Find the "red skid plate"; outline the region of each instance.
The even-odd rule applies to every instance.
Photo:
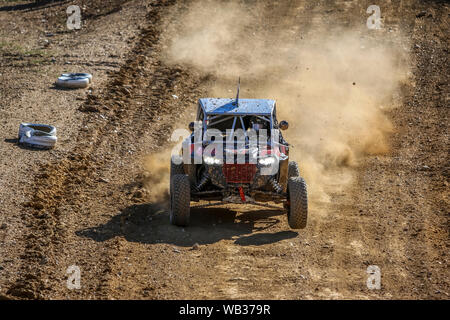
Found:
[[[228,183],[251,183],[256,173],[257,168],[255,164],[223,164],[223,173]]]

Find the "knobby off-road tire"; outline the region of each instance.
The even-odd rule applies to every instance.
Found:
[[[288,163],[288,178],[294,177],[298,177],[300,176],[300,172],[299,167],[297,162],[293,161]]]
[[[172,185],[171,180],[172,182],[172,177],[179,174],[185,174],[183,164],[181,161],[180,164],[175,164],[178,163],[176,160],[177,159],[181,160],[181,157],[176,156],[172,156],[171,158],[170,173],[170,180],[169,184],[170,184],[169,192],[172,193]]]
[[[306,227],[307,221],[308,204],[307,195],[307,188],[306,183],[303,178],[299,177],[293,177],[288,179],[288,199],[289,203],[288,212],[288,220],[289,226],[293,229],[302,229]]]
[[[185,174],[183,165],[181,157],[176,156],[172,156],[171,158],[170,175],[171,179],[174,175],[181,174]],[[177,160],[181,161],[179,165],[175,163],[179,163],[175,161]]]
[[[190,187],[189,176],[182,174],[177,174],[172,177],[170,182],[171,186],[170,198],[171,198],[170,221],[173,225],[180,226],[186,226],[189,224],[190,212]]]

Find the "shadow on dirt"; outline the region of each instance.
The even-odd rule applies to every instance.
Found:
[[[32,151],[48,151],[48,149],[44,148],[38,148],[18,143],[18,139],[17,138],[13,138],[9,139],[8,138],[4,139],[4,142],[13,144],[17,147],[21,149]]]
[[[18,139],[16,138],[12,138],[10,139],[6,138],[5,137],[4,142],[13,144],[17,144],[18,143]]]
[[[54,84],[50,87],[49,88],[50,90],[63,91],[73,91],[85,89],[87,88],[70,88],[60,87],[55,84]]]
[[[32,1],[32,2],[13,5],[9,5],[1,7],[0,6],[0,11],[8,11],[35,10],[43,8],[46,8],[62,4],[67,3],[70,1],[68,0],[43,0],[39,1]]]
[[[128,207],[105,224],[75,232],[78,236],[90,238],[98,242],[102,242],[121,235],[128,241],[146,244],[154,244],[163,243],[187,247],[192,246],[196,243],[201,244],[211,244],[223,240],[237,238],[235,244],[244,246],[269,244],[296,237],[298,233],[291,231],[285,231],[273,233],[265,233],[251,234],[258,231],[262,231],[279,223],[284,216],[282,210],[256,210],[237,215],[236,211],[226,208],[215,207],[211,208],[191,208],[191,217],[189,227],[183,228],[170,225],[167,209],[161,204],[141,204]]]
[[[254,234],[249,236],[241,237],[234,242],[234,243],[242,246],[257,245],[264,245],[288,239],[295,238],[299,233],[292,231],[280,231],[282,232],[270,233],[262,233]]]

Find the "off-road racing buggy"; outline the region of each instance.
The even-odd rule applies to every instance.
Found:
[[[278,121],[276,117],[276,104],[275,100],[257,99],[239,99],[239,93],[236,99],[203,98],[198,101],[197,121],[189,123],[190,136],[183,141],[180,153],[171,156],[170,179],[170,197],[171,201],[170,220],[172,224],[179,226],[187,226],[190,218],[190,201],[208,200],[213,205],[224,203],[249,203],[266,206],[271,206],[266,202],[282,203],[287,212],[290,228],[298,229],[306,227],[308,206],[307,201],[307,189],[305,181],[300,175],[298,164],[294,161],[289,161],[289,146],[278,129],[285,130],[289,127],[286,121]]]

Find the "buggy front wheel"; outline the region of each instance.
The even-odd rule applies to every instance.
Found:
[[[304,179],[300,177],[293,177],[289,178],[287,191],[288,195],[288,206],[287,210],[288,220],[289,226],[293,229],[302,229],[306,227],[307,221],[308,206],[307,193],[307,188],[306,183]]]
[[[170,212],[170,221],[173,225],[180,226],[186,226],[189,224],[190,214],[190,187],[189,176],[182,174],[177,174],[172,176],[170,184],[170,197],[171,201]]]

